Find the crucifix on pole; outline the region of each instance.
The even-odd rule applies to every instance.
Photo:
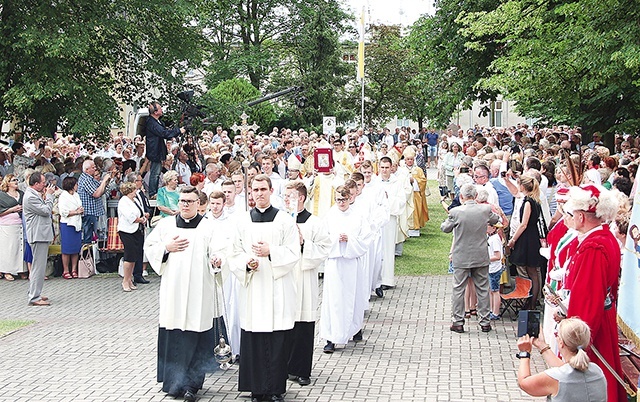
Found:
[[[247,120],[249,116],[245,113],[243,112],[240,117],[241,119],[241,123],[240,125],[234,124],[234,125],[230,127],[234,132],[235,134],[239,129],[242,136],[246,135],[246,132],[250,129],[254,131],[255,132],[261,126],[258,126],[255,122],[251,125],[248,125],[248,124]]]
[[[237,131],[240,130],[240,134],[243,141],[245,145],[248,144],[247,140],[247,133],[249,129],[253,130],[254,132],[258,130],[259,126],[255,122],[251,125],[248,125],[247,119],[249,117],[244,111],[241,116],[241,124],[239,125],[235,124],[230,127],[234,132],[235,135],[237,135]],[[244,175],[245,205],[245,210],[249,210],[248,203],[248,170],[250,163],[248,159],[246,159],[242,162],[242,166]]]

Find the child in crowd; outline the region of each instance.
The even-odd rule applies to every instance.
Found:
[[[488,242],[488,250],[490,259],[489,270],[490,294],[490,304],[491,308],[490,317],[491,320],[496,320],[500,319],[500,308],[501,304],[500,291],[500,280],[504,267],[502,262],[503,254],[503,242],[497,231],[497,227],[492,225],[487,226]]]

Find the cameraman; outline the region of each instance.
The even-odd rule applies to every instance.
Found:
[[[183,127],[170,129],[166,128],[163,122],[159,120],[163,113],[162,107],[158,102],[154,101],[148,106],[150,119],[149,117],[146,122],[146,157],[151,163],[149,174],[149,194],[150,198],[155,196],[157,192],[160,173],[162,168],[162,164],[166,158],[167,154],[165,139],[169,139],[174,138],[181,134],[184,134],[186,131]]]

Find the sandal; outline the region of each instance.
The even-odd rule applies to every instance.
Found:
[[[469,318],[471,317],[471,312],[469,311],[465,311],[465,313],[464,317],[468,319]]]
[[[72,279],[72,275],[68,272],[64,272],[62,276],[65,279]]]
[[[75,280],[76,279],[78,278],[78,271],[73,271],[72,276]]]
[[[477,310],[475,309],[471,309],[470,311],[470,315],[473,316],[477,316]]]
[[[8,273],[5,273],[4,275],[4,279],[8,281],[14,281],[15,279],[12,274]]]

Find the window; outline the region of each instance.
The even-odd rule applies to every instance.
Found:
[[[490,126],[497,127],[502,127],[502,101],[495,101],[491,103]]]

